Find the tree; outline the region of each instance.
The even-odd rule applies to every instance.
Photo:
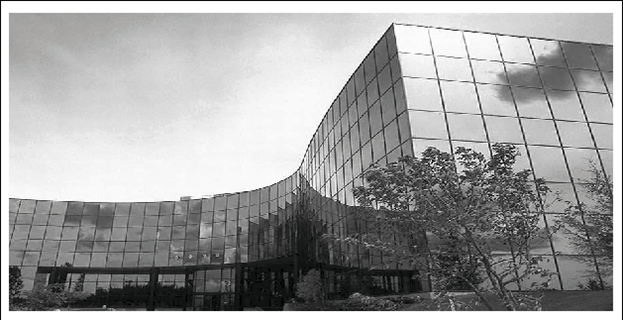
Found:
[[[20,297],[20,293],[23,288],[23,281],[21,275],[21,270],[16,266],[9,266],[9,301],[11,305],[19,304],[21,299]]]
[[[72,292],[64,290],[64,285],[56,283],[58,284],[51,284],[26,294],[26,298],[23,305],[25,309],[34,311],[43,310],[51,310],[69,306],[70,304],[87,299],[91,295],[83,292]]]
[[[305,300],[307,302],[313,302],[320,301],[321,305],[324,306],[324,289],[322,280],[320,272],[314,269],[312,269],[306,274],[300,282],[296,284],[296,296],[301,299]]]
[[[531,183],[531,170],[514,171],[513,167],[520,152],[512,145],[494,144],[493,155],[488,161],[482,154],[460,146],[453,155],[430,147],[422,153],[421,158],[403,157],[385,167],[373,166],[365,172],[366,185],[353,189],[356,199],[364,209],[358,211],[359,218],[368,221],[366,231],[345,238],[329,237],[335,240],[361,244],[371,249],[380,250],[393,262],[408,262],[414,265],[419,272],[430,275],[436,282],[436,290],[445,291],[449,283],[460,281],[462,285],[469,287],[486,307],[492,310],[492,303],[484,291],[492,291],[508,310],[539,308],[538,304],[524,296],[510,292],[508,285],[532,279],[534,286],[548,286],[551,273],[538,267],[539,259],[530,255],[530,242],[549,236],[549,230],[540,229],[537,225],[542,211],[540,200],[548,191],[544,179],[536,179]],[[480,274],[488,281],[489,289],[485,290],[479,283]],[[494,253],[498,247],[504,247],[508,253],[500,257]],[[439,257],[455,256],[460,257],[450,264]],[[470,272],[477,276],[469,277]]]
[[[586,190],[587,197],[593,204],[580,203],[578,206],[566,200],[567,207],[564,214],[558,216],[557,225],[570,239],[573,246],[578,253],[588,256],[595,256],[595,261],[589,259],[588,263],[597,262],[600,266],[600,274],[607,275],[612,273],[613,257],[613,185],[610,178],[604,174],[595,162],[589,161],[587,170],[591,177],[587,180],[581,180],[580,187]],[[596,278],[590,278],[586,284],[580,284],[579,288],[594,289],[608,289],[599,273]]]

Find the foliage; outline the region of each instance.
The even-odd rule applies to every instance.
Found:
[[[538,260],[530,255],[530,242],[549,236],[550,230],[541,229],[537,226],[542,210],[539,199],[547,194],[548,190],[543,179],[533,179],[530,170],[515,172],[513,166],[519,153],[515,146],[494,144],[492,159],[486,160],[484,155],[467,148],[459,147],[453,155],[431,147],[424,151],[420,158],[403,157],[385,167],[373,166],[365,172],[366,185],[355,188],[354,192],[358,202],[365,208],[359,211],[360,218],[367,221],[367,231],[344,238],[326,236],[333,240],[365,245],[367,249],[383,251],[386,263],[412,263],[417,270],[432,277],[441,292],[450,289],[460,281],[461,286],[469,287],[489,310],[493,307],[479,284],[482,275],[488,282],[490,289],[508,310],[520,310],[522,302],[508,290],[507,286],[535,276],[544,279],[534,285],[547,286],[552,274],[538,267]],[[448,268],[452,263],[439,257],[449,256],[460,257],[453,260],[455,268]],[[496,250],[504,251],[504,256],[495,255]]]
[[[581,202],[578,206],[566,200],[567,207],[564,214],[558,216],[557,226],[566,234],[577,253],[589,256],[593,254],[600,260],[600,271],[603,276],[612,273],[613,254],[613,185],[610,178],[606,176],[595,162],[589,161],[587,170],[592,177],[588,180],[582,180],[582,186],[585,190],[588,198],[593,204],[589,205]],[[604,283],[598,278],[578,286],[583,290],[587,288],[596,289],[607,289]],[[588,263],[593,264],[592,258]]]
[[[85,275],[86,274],[81,274],[79,278],[77,279],[75,284],[74,287],[74,292],[83,292],[84,287]]]
[[[300,282],[296,284],[296,297],[300,298],[307,302],[313,302],[320,301],[322,305],[324,302],[324,290],[321,275],[319,271],[312,269],[306,274]]]
[[[89,294],[81,292],[75,292],[65,291],[63,284],[51,284],[33,291],[26,294],[26,297],[21,307],[26,310],[36,311],[60,309],[66,307],[75,302],[81,301],[88,298]]]
[[[390,311],[398,309],[399,304],[389,300],[367,296],[358,293],[354,293],[345,301],[341,305],[341,310],[350,311]]]
[[[9,298],[10,304],[14,304],[19,302],[20,298],[20,293],[23,288],[23,281],[21,275],[21,270],[16,266],[9,266]]]

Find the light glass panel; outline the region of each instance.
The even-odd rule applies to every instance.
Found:
[[[438,73],[440,79],[453,80],[469,81],[473,81],[473,80],[468,60],[466,59],[449,58],[443,57],[437,57],[436,60]]]
[[[402,52],[421,53],[431,54],[430,42],[427,29],[422,27],[399,25],[394,25],[395,34],[397,45],[398,51]]]
[[[486,141],[485,131],[483,126],[481,116],[475,115],[447,114],[448,121],[450,130],[450,134],[453,139],[472,140],[482,141]],[[436,124],[440,125],[441,123]]]
[[[441,85],[446,111],[451,112],[456,112],[473,113],[478,114],[480,111],[475,91],[474,84],[461,82],[452,82],[442,81]]]
[[[613,126],[604,124],[590,124],[591,129],[598,147],[599,148],[613,149]]]
[[[546,181],[559,182],[570,182],[570,181],[566,166],[564,165],[564,160],[561,148],[555,148],[535,146],[529,146],[530,157],[534,168],[534,173],[537,178],[545,178]]]
[[[581,91],[586,91],[599,92],[606,93],[606,89],[602,80],[600,72],[596,71],[584,70],[572,70],[572,73],[576,82],[577,89]]]
[[[602,75],[605,81],[606,87],[608,91],[608,92],[612,93],[613,91],[613,73],[611,72],[602,72]]]
[[[599,154],[600,154],[604,169],[606,174],[611,178],[613,174],[613,152],[611,151],[603,150],[599,150]]]
[[[546,93],[549,99],[550,105],[554,115],[556,119],[568,120],[583,121],[585,120],[581,105],[575,92],[555,90],[546,90]]]
[[[580,97],[589,121],[594,122],[598,122],[613,123],[613,112],[612,105],[607,95],[602,94],[590,93],[585,93],[580,93]]]
[[[489,138],[491,142],[510,143],[523,143],[523,138],[519,124],[518,118],[501,117],[497,117],[485,116],[486,127],[489,134]]]
[[[491,60],[501,60],[500,54],[496,39],[494,35],[484,34],[480,33],[464,32],[465,40],[467,44],[469,54],[471,58],[475,58]]]
[[[460,31],[455,31],[439,29],[430,29],[430,34],[432,42],[435,55],[442,55],[458,57],[466,57],[465,45]]]
[[[471,62],[476,82],[490,83],[495,84],[507,84],[508,82],[505,73],[503,64],[499,62],[483,61],[472,60]]]
[[[537,118],[550,119],[552,118],[547,103],[544,93],[542,89],[513,87],[512,89],[518,110],[521,117],[533,117]]]
[[[495,115],[516,116],[516,112],[511,93],[510,88],[511,87],[498,85],[490,85],[478,84],[477,87],[483,113]]]
[[[404,83],[406,91],[406,96],[409,109],[413,109],[432,110],[441,111],[442,108],[437,80],[404,78]]]
[[[579,147],[585,147],[594,148],[593,140],[592,139],[586,123],[576,122],[572,122],[558,121],[557,124],[558,129],[564,146]]]
[[[531,44],[533,50],[536,57],[537,64],[542,65],[554,66],[558,66],[565,67],[565,63],[563,54],[559,44],[557,41],[551,41],[534,39],[530,39]]]
[[[409,110],[409,118],[411,126],[411,133],[412,137],[431,138],[444,139],[448,139],[444,116],[442,113],[434,112],[415,111]]]
[[[597,69],[597,66],[593,57],[589,46],[584,44],[570,43],[562,42],[562,47],[566,57],[569,67],[574,68]]]
[[[506,36],[498,36],[498,40],[503,57],[505,61],[519,62],[528,63],[535,63],[528,43],[527,38],[522,38]]]
[[[434,61],[432,56],[421,55],[407,54],[399,54],[399,57],[402,68],[402,72],[404,76],[418,77],[435,78],[437,77],[435,69]]]
[[[592,277],[593,280],[597,279],[596,271],[591,257],[558,256],[557,258],[561,276],[563,283],[563,290],[579,290],[581,286],[585,286]]]
[[[597,157],[596,151],[592,149],[579,149],[565,148],[565,153],[570,170],[573,178],[576,183],[581,183],[590,179],[591,179],[591,174],[588,169],[590,168],[590,162],[594,163],[599,164],[599,160]]]
[[[522,119],[522,123],[524,130],[526,140],[528,144],[542,144],[558,146],[559,144],[558,137],[554,126],[554,122],[550,120],[526,119]]]
[[[433,147],[443,152],[450,153],[450,146],[449,141],[445,140],[431,140],[417,139],[413,139],[413,152],[416,157],[421,157],[422,153],[429,147]]]

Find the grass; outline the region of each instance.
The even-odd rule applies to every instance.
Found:
[[[528,294],[538,295],[543,294],[541,302],[543,311],[613,311],[613,291],[545,291],[543,292],[529,292]],[[437,305],[431,301],[428,296],[423,302],[401,309],[401,311],[428,311],[437,310]],[[472,293],[463,295],[457,297],[456,300],[463,302],[469,302],[477,300],[476,296]],[[491,299],[494,311],[502,311],[506,310],[501,302],[496,299]],[[485,311],[487,308],[481,305],[475,309],[479,311]],[[446,306],[447,310],[450,307]]]

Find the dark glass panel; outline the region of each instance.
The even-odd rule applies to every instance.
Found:
[[[565,67],[565,63],[563,54],[559,44],[557,41],[550,41],[544,40],[530,39],[535,56],[536,56],[537,64],[541,65],[556,66]]]
[[[566,57],[569,67],[574,68],[593,69],[597,69],[597,66],[593,57],[589,46],[584,44],[570,43],[562,42],[562,47]]]

